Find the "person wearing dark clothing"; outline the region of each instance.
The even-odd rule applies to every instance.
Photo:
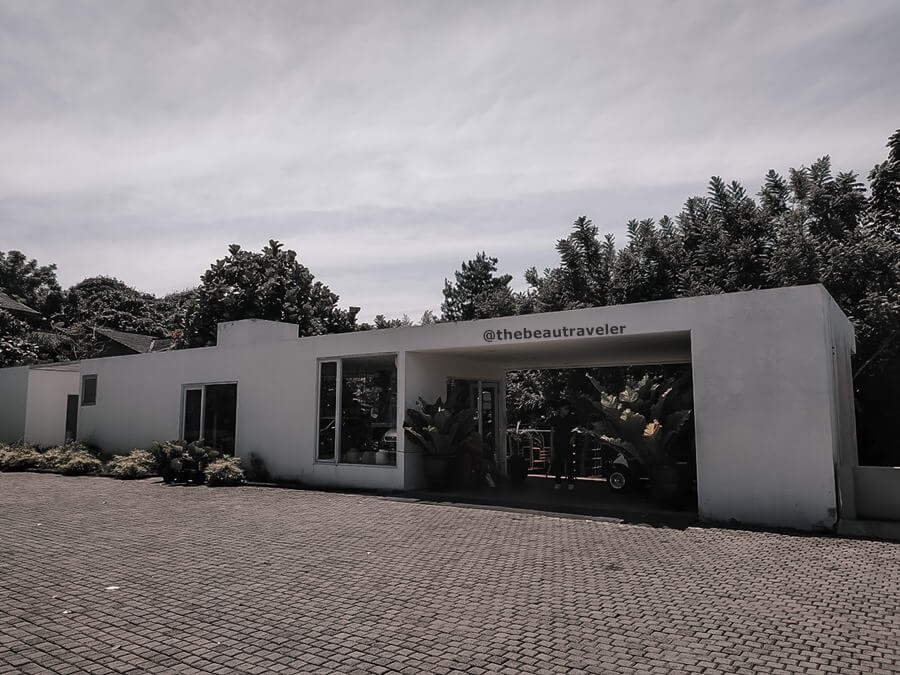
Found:
[[[561,488],[563,474],[567,476],[569,490],[574,489],[575,473],[577,461],[576,447],[572,442],[573,429],[577,426],[576,417],[567,402],[561,402],[556,413],[550,420],[550,426],[553,433],[553,452],[552,464],[556,479],[555,489]]]

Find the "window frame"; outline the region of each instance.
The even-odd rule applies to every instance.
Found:
[[[205,427],[207,387],[221,385],[235,385],[235,440],[234,457],[238,456],[237,436],[239,417],[239,382],[235,380],[225,380],[221,381],[197,382],[181,385],[180,413],[178,435],[179,440],[185,440],[185,428],[187,395],[187,391],[201,391],[200,410],[199,433],[198,440],[202,439]]]
[[[356,354],[344,356],[321,358],[317,360],[316,394],[315,401],[315,426],[313,444],[315,456],[314,463],[329,466],[376,467],[380,469],[397,469],[399,465],[399,456],[393,464],[365,464],[340,461],[341,429],[340,424],[343,414],[342,398],[343,382],[343,361],[363,358],[382,357],[393,357],[393,366],[397,376],[396,383],[398,401],[394,423],[399,435],[402,426],[399,399],[400,384],[399,379],[399,352],[381,352],[368,354]],[[334,420],[335,426],[334,457],[323,459],[319,458],[319,445],[321,421],[321,399],[322,391],[321,380],[322,366],[327,363],[336,363],[336,372],[335,415]]]
[[[98,389],[98,374],[83,374],[81,380],[80,407],[91,406],[95,406],[97,403]],[[85,391],[86,383],[90,380],[94,381],[94,395],[92,400],[88,401],[85,395]]]

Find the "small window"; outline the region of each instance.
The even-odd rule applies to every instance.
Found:
[[[82,379],[82,390],[81,405],[83,406],[96,405],[97,390],[97,375],[85,375]]]

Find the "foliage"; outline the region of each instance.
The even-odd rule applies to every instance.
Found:
[[[155,463],[157,473],[167,482],[179,481],[186,482],[202,482],[203,472],[209,464],[221,458],[222,454],[213,448],[205,446],[199,441],[188,442],[181,440],[161,442],[157,441],[152,444],[150,451]]]
[[[483,252],[479,252],[474,259],[462,263],[461,269],[455,273],[455,284],[445,279],[443,294],[444,298],[441,308],[444,321],[460,321],[512,315],[516,313],[516,299],[509,286],[511,275],[496,275],[498,258],[489,257]]]
[[[0,251],[0,290],[45,316],[51,315],[58,307],[61,297],[61,290],[56,277],[56,264],[40,265],[33,259],[29,260],[21,251],[11,250],[7,252]]]
[[[471,409],[451,410],[440,397],[431,405],[419,397],[416,408],[408,409],[404,430],[406,437],[422,450],[426,456],[439,456],[452,457],[457,455],[463,446],[473,435],[477,435],[477,424],[475,420],[475,411]]]
[[[127,454],[114,456],[106,464],[103,471],[112,477],[120,479],[142,479],[156,475],[156,461],[153,455],[145,450],[136,449]]]
[[[12,445],[0,444],[0,471],[8,472],[17,471],[22,471],[39,468],[39,466],[42,462],[42,454],[34,448],[30,446],[22,444],[14,444]]]
[[[632,457],[647,467],[658,465],[674,464],[676,460],[685,458],[678,453],[680,449],[683,454],[685,447],[684,440],[692,420],[692,405],[691,391],[687,377],[652,377],[645,375],[642,379],[628,386],[617,395],[607,393],[601,383],[589,376],[598,396],[591,402],[602,415],[607,431],[601,439],[616,447],[627,456]]]
[[[6,311],[0,309],[0,367],[7,367],[37,363],[39,352],[36,346],[29,338],[31,331],[27,324]]]
[[[557,268],[546,269],[541,276],[534,267],[525,271],[525,280],[533,290],[528,296],[528,311],[533,312],[557,311],[610,304],[610,275],[615,259],[615,249],[612,235],[606,235],[601,241],[598,237],[599,230],[588,217],[582,216],[574,221],[572,233],[568,237],[557,242],[556,247],[561,262]]]
[[[259,253],[243,250],[238,244],[232,244],[226,257],[216,261],[203,275],[193,298],[185,305],[184,332],[180,342],[185,346],[207,346],[215,343],[217,322],[254,318],[299,324],[299,336],[305,336],[352,331],[355,327],[356,309],[342,310],[337,307],[338,296],[331,292],[328,287],[315,280],[310,271],[298,262],[296,252],[285,248],[278,241],[272,241]]]
[[[13,471],[36,470],[54,472],[66,475],[81,475],[98,473],[102,465],[99,459],[91,453],[85,445],[77,443],[70,443],[42,451],[26,444],[20,444],[9,446],[0,446],[0,471]]]
[[[236,485],[244,482],[245,477],[240,458],[236,457],[222,457],[208,464],[203,471],[208,485],[213,486]]]
[[[53,468],[64,475],[80,475],[95,474],[100,472],[102,468],[102,462],[95,456],[83,450],[68,450],[64,448],[59,451]]]
[[[585,216],[575,220],[571,235],[557,243],[560,264],[539,274],[533,267],[524,276],[530,288],[521,311],[547,311],[815,283],[822,283],[856,327],[857,345],[854,369],[861,462],[896,464],[900,459],[888,425],[883,423],[888,401],[896,400],[900,375],[900,129],[888,141],[888,158],[869,173],[869,193],[853,172],[833,172],[829,156],[788,172],[787,177],[770,170],[756,200],[739,184],[712,177],[706,195],[689,198],[677,218],[628,222],[628,243],[617,252],[611,235],[602,236]],[[542,396],[538,382],[526,379],[511,388],[527,408]]]
[[[140,292],[115,278],[99,276],[85,279],[67,290],[60,312],[54,318],[65,326],[72,327],[80,324],[90,327],[101,327],[122,331],[162,337],[167,335],[166,322],[158,300],[152,295]]]
[[[367,330],[393,328],[413,326],[413,323],[409,316],[405,314],[400,318],[388,319],[383,314],[375,315],[372,325],[366,322],[358,325],[356,330]]]

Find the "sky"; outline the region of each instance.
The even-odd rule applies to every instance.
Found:
[[[686,197],[704,193],[711,175],[741,181],[754,192],[770,167],[783,172],[829,153],[836,169],[866,173],[886,156],[885,142],[900,125],[900,2],[756,1],[752,2],[465,0],[248,1],[130,0],[0,0],[0,250],[18,249],[42,263],[56,263],[62,286],[102,273],[157,295],[193,286],[212,261],[225,255],[230,242],[258,250],[272,238],[297,251],[300,261],[367,320],[376,315],[420,317],[425,309],[439,310],[443,280],[480,250],[496,257],[521,289],[523,270],[557,263],[554,245],[583,214],[622,244],[627,220],[677,214]]]

